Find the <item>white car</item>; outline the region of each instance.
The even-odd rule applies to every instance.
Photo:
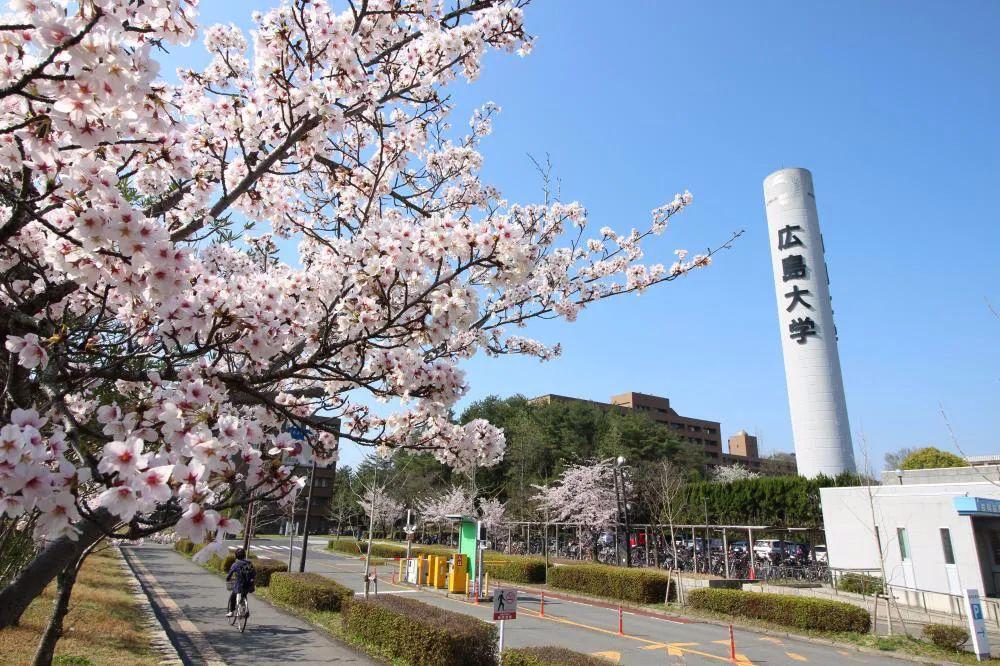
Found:
[[[819,563],[828,563],[827,546],[822,544],[813,547],[812,551],[814,560]]]
[[[771,559],[783,557],[785,552],[784,543],[781,539],[763,539],[754,541],[753,552],[758,559]]]

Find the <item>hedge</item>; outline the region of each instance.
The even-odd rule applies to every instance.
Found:
[[[471,616],[453,612],[411,599],[387,595],[353,600],[344,616],[344,627],[349,636],[375,648],[390,659],[421,666],[475,666],[496,664],[497,630],[495,626]]]
[[[367,541],[357,541],[353,539],[330,539],[327,546],[328,550],[332,550],[356,556],[365,554],[367,550]],[[405,557],[406,551],[406,545],[375,541],[372,544],[372,557],[390,558]],[[431,554],[436,555],[452,555],[458,550],[440,546],[422,545],[414,544],[411,548],[411,556]]]
[[[870,596],[876,593],[884,593],[884,587],[881,578],[865,574],[853,573],[845,573],[837,578],[836,585],[838,590]]]
[[[937,646],[943,649],[959,651],[969,638],[968,630],[966,628],[933,623],[924,626],[923,631],[924,637]]]
[[[316,611],[340,611],[348,606],[355,594],[352,590],[330,579],[314,573],[300,573],[276,572],[271,576],[269,588],[273,599],[297,608]]]
[[[581,592],[627,601],[642,603],[664,603],[668,584],[670,584],[670,595],[672,599],[676,591],[667,574],[649,569],[627,568],[596,564],[553,566],[548,575],[548,584],[552,587]]]
[[[501,666],[608,666],[607,660],[559,647],[527,647],[525,648],[505,649],[501,656]]]
[[[545,563],[543,559],[513,556],[507,557],[488,557],[484,561],[484,571],[492,577],[509,582],[520,583],[544,583],[546,579]]]
[[[262,559],[254,559],[253,563],[256,570],[255,585],[259,587],[268,587],[271,581],[272,575],[276,573],[287,572],[288,568],[286,563],[270,559],[260,558]]]
[[[867,633],[870,628],[870,617],[867,609],[843,602],[790,595],[752,592],[737,590],[702,588],[691,591],[687,596],[689,604],[696,608],[751,619],[765,620],[789,627],[812,630]]]

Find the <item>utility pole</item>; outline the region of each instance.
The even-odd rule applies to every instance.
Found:
[[[253,516],[254,502],[250,501],[247,506],[246,523],[244,526],[244,538],[243,549],[247,557],[249,559],[251,534],[253,529]]]
[[[377,507],[378,488],[377,483],[378,461],[376,460],[374,467],[374,472],[372,484],[372,499],[370,515],[368,539],[365,558],[364,581],[365,585],[364,596],[367,599],[369,595],[370,577],[370,564],[375,518]]]
[[[311,507],[316,481],[315,479],[317,466],[314,458],[311,467],[309,493],[306,500],[303,530],[303,535],[299,567],[299,572],[304,572],[305,568],[309,531],[309,526]]]
[[[613,473],[616,497],[616,504],[615,539],[615,559],[618,560],[619,554],[619,526],[621,523],[621,497],[619,487],[618,468],[616,463]]]
[[[631,567],[631,540],[626,489],[624,471],[623,467],[626,460],[623,456],[619,456],[616,461],[617,465],[616,468],[621,476],[622,505],[624,514],[625,534],[626,567]]]

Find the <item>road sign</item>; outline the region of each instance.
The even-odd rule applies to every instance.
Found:
[[[990,656],[990,651],[979,593],[977,589],[972,588],[965,591],[966,612],[973,645],[973,651],[980,661]]]
[[[507,589],[498,588],[494,590],[493,605],[493,621],[511,620],[516,619],[517,601],[517,589]]]

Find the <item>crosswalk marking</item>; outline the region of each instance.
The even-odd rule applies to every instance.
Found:
[[[786,652],[785,654],[791,659],[796,661],[800,661],[804,662],[809,660],[805,656],[792,652]]]

